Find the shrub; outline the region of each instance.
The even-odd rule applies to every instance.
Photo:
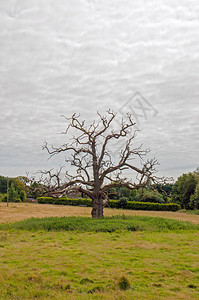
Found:
[[[50,204],[63,205],[80,206],[92,206],[92,201],[91,199],[79,198],[70,198],[72,199],[65,197],[61,198],[43,197],[38,197],[37,200],[38,203],[45,204]]]
[[[176,211],[180,209],[179,205],[174,203],[162,204],[158,203],[140,202],[125,201],[126,199],[121,200],[123,204],[123,208],[127,209],[136,210],[160,211]],[[92,200],[90,199],[80,198],[76,198],[70,199],[65,197],[61,198],[43,197],[38,197],[37,199],[38,203],[45,204],[67,205],[78,206],[85,206],[92,207]],[[108,206],[111,208],[121,208],[121,202],[116,200],[110,200]]]
[[[177,204],[172,203],[166,204],[157,203],[143,202],[133,202],[127,201],[126,209],[140,210],[155,211],[176,211],[180,209],[180,206]]]
[[[118,207],[121,208],[125,208],[127,203],[128,199],[127,197],[121,197],[118,202]]]
[[[6,202],[7,200],[7,194],[5,193],[0,193],[0,202]]]
[[[21,189],[19,196],[20,200],[23,202],[27,201],[26,200],[26,193],[22,190]]]
[[[13,199],[14,198],[10,199],[9,197],[9,202],[17,202],[15,203],[19,202],[17,203],[22,202],[18,195]],[[7,202],[7,194],[4,194],[4,196],[1,201],[3,202]]]

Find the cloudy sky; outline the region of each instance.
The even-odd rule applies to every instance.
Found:
[[[48,156],[41,148],[45,140],[56,145],[62,142],[59,133],[65,129],[65,121],[60,115],[70,116],[74,112],[80,112],[83,118],[92,119],[97,110],[102,112],[109,108],[114,109],[120,117],[126,111],[133,113],[140,131],[138,139],[143,142],[145,148],[150,148],[152,157],[156,157],[160,161],[159,174],[176,178],[184,172],[194,171],[199,165],[199,10],[199,0],[125,0],[9,0],[0,0],[0,7],[0,175],[9,176],[23,175],[62,163],[59,159],[47,160]]]

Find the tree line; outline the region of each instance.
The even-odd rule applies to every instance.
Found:
[[[118,206],[123,207],[127,201],[145,202],[158,203],[176,203],[180,205],[182,209],[191,210],[195,209],[199,209],[199,168],[196,171],[184,174],[183,174],[173,183],[158,185],[154,185],[149,188],[137,189],[132,190],[126,187],[120,187],[110,188],[108,191],[108,195],[109,199],[118,201]],[[46,196],[45,189],[44,185],[37,182],[33,180],[31,181],[26,177],[8,178],[0,175],[0,201],[7,202],[7,180],[9,184],[8,189],[9,196],[8,198],[10,202],[25,202],[27,198],[31,198],[36,199],[42,196]],[[80,198],[84,198],[85,194],[80,193],[76,195]]]

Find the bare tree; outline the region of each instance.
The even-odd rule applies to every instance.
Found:
[[[49,146],[46,142],[44,147],[50,155],[50,157],[64,152],[66,155],[65,161],[70,163],[71,166],[75,167],[75,175],[69,175],[67,171],[64,179],[68,179],[64,182],[60,179],[61,169],[55,174],[51,171],[43,171],[42,175],[45,180],[46,191],[48,195],[55,197],[62,197],[72,191],[76,191],[85,194],[92,199],[92,218],[98,218],[103,217],[103,208],[108,202],[108,190],[111,188],[124,186],[130,189],[134,189],[143,188],[151,184],[159,182],[159,178],[154,175],[155,171],[155,166],[158,164],[156,159],[143,161],[149,150],[142,150],[142,145],[138,147],[133,147],[133,143],[136,135],[136,131],[132,134],[132,129],[135,124],[130,113],[126,115],[126,120],[122,119],[117,129],[112,128],[113,121],[116,117],[116,113],[109,110],[104,116],[97,112],[98,121],[95,121],[88,125],[80,119],[80,115],[73,114],[71,118],[65,118],[68,124],[64,134],[68,137],[70,136],[69,131],[74,131],[74,135],[69,142],[59,147]],[[124,147],[119,151],[117,159],[115,154],[111,154],[109,149],[111,143],[120,139],[124,139]],[[132,177],[135,173],[134,180],[124,176],[124,170],[132,170]],[[137,156],[138,160],[134,160]]]

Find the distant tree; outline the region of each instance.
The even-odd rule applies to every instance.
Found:
[[[26,188],[25,183],[21,180],[19,179],[21,178],[9,178],[2,176],[0,176],[0,193],[4,193],[3,194],[7,193],[7,180],[9,183],[9,187],[10,189],[12,185],[12,190],[15,190],[19,195],[21,191],[24,191],[25,193]]]
[[[196,186],[196,187],[195,191],[193,195],[191,195],[190,200],[190,208],[193,209],[199,209],[199,181]]]
[[[7,178],[3,176],[0,176],[0,193],[7,193]]]
[[[25,187],[26,196],[29,198],[33,198],[36,199],[37,197],[44,196],[46,192],[46,189],[44,188],[44,184],[39,181],[41,180],[36,180],[34,176],[29,176],[29,174],[26,175],[28,176],[21,176],[17,178],[22,182]]]
[[[136,189],[132,190],[124,186],[120,187],[118,187],[112,188],[107,191],[108,195],[108,196],[110,199],[114,199],[116,200],[122,198],[120,197],[124,197],[128,199],[129,200],[133,200],[135,198],[137,191]]]
[[[12,202],[21,202],[21,200],[17,191],[15,188],[14,183],[12,182],[10,187],[9,190],[9,201]]]
[[[144,188],[146,189],[140,189],[137,193],[137,194],[134,199],[136,201],[141,202],[145,202],[160,203],[164,203],[165,201],[163,195],[160,193],[155,189],[150,189]]]
[[[22,189],[19,194],[19,197],[22,202],[25,202],[26,200],[26,194]]]
[[[39,182],[37,182],[34,180],[30,180],[28,184],[27,185],[27,197],[37,199],[37,197],[38,197],[42,196],[46,194],[46,190],[44,186],[44,185]]]
[[[21,180],[20,181],[20,177],[16,177],[18,178],[13,178],[12,181],[14,185],[16,190],[20,193],[20,191],[24,191],[25,192],[26,191],[26,187],[24,182]]]
[[[67,143],[59,147],[50,146],[46,143],[44,147],[48,152],[51,157],[61,153],[65,153],[67,162],[76,169],[76,175],[70,175],[66,172],[65,181],[61,181],[60,172],[54,174],[52,170],[41,172],[42,174],[47,194],[54,197],[61,197],[72,191],[83,193],[92,199],[92,218],[98,218],[103,217],[103,208],[108,202],[108,191],[113,188],[124,187],[132,190],[145,187],[163,180],[163,178],[159,178],[155,176],[157,160],[153,159],[144,161],[144,157],[148,154],[149,150],[142,150],[141,146],[133,148],[133,144],[136,134],[131,135],[131,128],[135,125],[130,114],[127,113],[126,120],[122,119],[117,130],[116,126],[110,127],[116,117],[116,114],[108,110],[106,117],[98,113],[98,121],[88,124],[80,119],[79,115],[73,114],[71,118],[67,119],[68,124],[64,133],[67,137]],[[109,147],[111,142],[120,140],[124,139],[124,146],[118,154],[112,154]],[[127,169],[131,171],[133,180],[126,178],[123,171]],[[73,138],[69,139],[69,132],[71,129],[73,133]],[[134,172],[136,176],[133,176]]]
[[[167,194],[165,195],[170,196],[172,192],[173,184],[171,183],[166,183],[168,184],[158,185],[155,187],[159,193],[161,193],[163,195]]]
[[[189,173],[188,174],[184,174],[180,176],[173,186],[172,191],[172,201],[181,205],[182,208],[189,209],[190,207],[190,203],[191,197],[195,192],[197,181],[194,175],[195,174]]]

